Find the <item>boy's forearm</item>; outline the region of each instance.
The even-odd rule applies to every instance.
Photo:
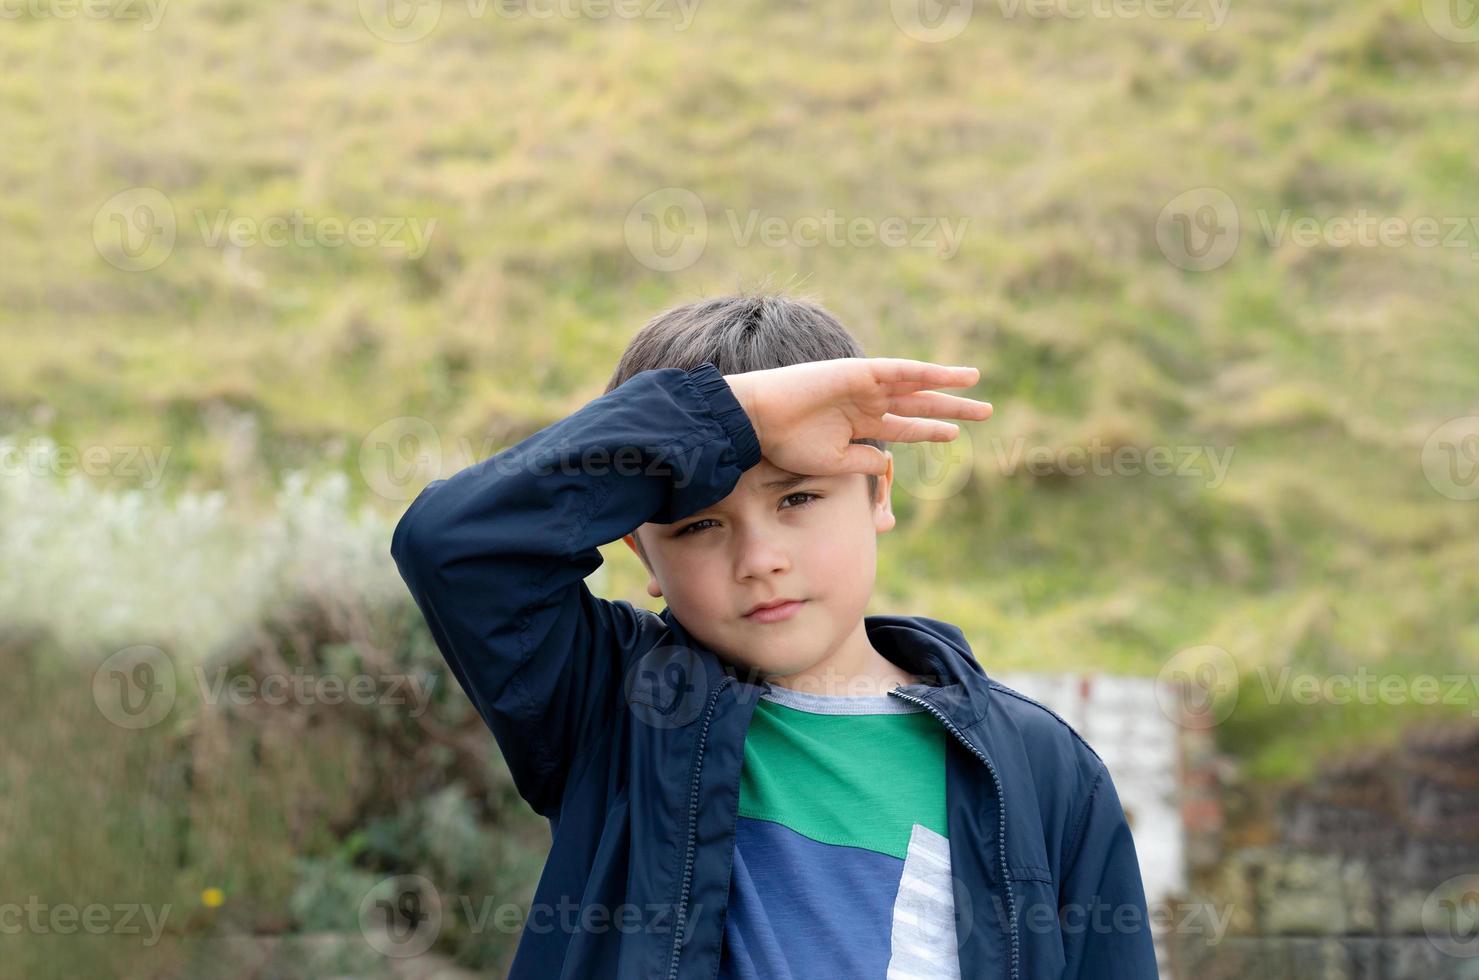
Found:
[[[645,372],[502,452],[429,485],[412,503],[393,531],[390,551],[454,675],[495,734],[526,799],[552,806],[563,765],[605,720],[610,700],[603,692],[621,681],[616,660],[633,640],[632,608],[592,597],[583,580],[603,563],[598,548],[646,522],[669,523],[724,498],[759,456],[759,447],[744,411],[712,364],[687,372],[674,368]]]
[[[731,490],[744,470],[759,460],[759,445],[744,409],[712,364],[687,372],[673,368],[644,372],[504,451],[428,486],[412,503],[393,532],[391,550],[398,563],[411,572],[428,563],[445,564],[498,552],[517,555],[575,558],[594,546],[614,541],[644,522],[669,523],[721,499]],[[538,531],[556,523],[563,533],[546,537]]]

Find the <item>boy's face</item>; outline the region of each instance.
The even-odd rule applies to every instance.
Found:
[[[795,477],[764,459],[743,473],[732,494],[710,507],[670,524],[644,523],[636,530],[646,554],[649,595],[665,597],[674,616],[702,643],[735,663],[782,676],[805,670],[823,660],[856,632],[872,592],[876,571],[876,535],[894,527],[890,496],[893,473],[891,453],[887,472],[878,477],[878,498],[869,500],[865,473],[806,477],[791,485],[767,485]],[[755,605],[783,598],[805,600],[788,619],[767,623],[746,615]],[[622,538],[642,557],[631,534]]]

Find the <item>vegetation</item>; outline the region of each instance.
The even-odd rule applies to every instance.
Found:
[[[898,527],[882,539],[874,610],[932,615],[961,625],[986,668],[1157,674],[1180,649],[1220,646],[1245,677],[1221,735],[1256,779],[1307,774],[1325,747],[1385,739],[1415,706],[1271,704],[1257,678],[1273,671],[1473,674],[1479,664],[1479,503],[1465,497],[1479,463],[1479,427],[1448,421],[1479,415],[1478,199],[1479,44],[1444,35],[1429,4],[1271,2],[1189,6],[1195,17],[1028,15],[1037,5],[979,4],[959,36],[926,43],[900,27],[887,3],[704,5],[643,18],[510,15],[511,6],[445,3],[424,38],[387,42],[373,4],[205,1],[165,7],[156,26],[30,4],[0,30],[0,91],[10,152],[0,157],[0,434],[0,560],[0,620],[15,632],[6,648],[8,745],[0,757],[0,856],[20,883],[134,874],[141,854],[171,854],[139,888],[198,910],[202,888],[223,887],[221,915],[255,931],[336,927],[312,903],[391,869],[469,867],[417,834],[431,807],[469,832],[483,891],[520,895],[538,864],[537,831],[488,760],[345,709],[309,747],[377,755],[370,787],[397,786],[396,797],[345,789],[307,752],[222,758],[216,771],[238,797],[210,795],[171,768],[216,713],[181,700],[164,726],[124,734],[98,717],[86,686],[101,658],[135,644],[157,645],[180,670],[220,662],[250,673],[297,622],[305,664],[378,656],[439,675],[443,724],[477,735],[388,561],[389,528],[418,485],[512,443],[597,396],[627,339],[650,315],[681,301],[769,281],[816,296],[852,327],[870,353],[979,365],[995,419],[968,427],[944,464],[925,447],[896,446]],[[662,188],[684,188],[702,203],[658,230],[707,229],[701,254],[671,272],[653,268],[642,202]],[[634,556],[609,547],[596,591],[653,607]],[[914,244],[888,245],[855,231],[812,245],[806,230],[829,215],[873,229],[900,219]],[[1238,225],[1226,258],[1201,269],[1190,241],[1208,216]],[[1405,240],[1345,244],[1328,221],[1397,218]],[[75,479],[53,450],[104,449],[105,466]],[[371,222],[373,244],[343,245],[328,220]],[[67,830],[81,798],[120,822]],[[456,943],[463,964],[485,967],[509,950]],[[224,825],[196,810],[202,792],[239,819]],[[1450,245],[1417,244],[1421,219],[1436,221]],[[1168,476],[1147,472],[1154,450],[1172,462]]]

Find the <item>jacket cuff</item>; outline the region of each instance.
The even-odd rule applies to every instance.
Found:
[[[726,450],[726,456],[732,451],[737,466],[743,471],[757,464],[761,457],[758,437],[748,416],[719,370],[712,362],[706,361],[688,372],[689,381],[708,406],[729,439],[731,450]]]

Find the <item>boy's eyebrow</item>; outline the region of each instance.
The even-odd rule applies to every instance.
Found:
[[[809,474],[797,474],[787,470],[782,470],[789,475],[762,484],[762,489],[776,491],[789,489],[813,477]]]
[[[813,473],[792,473],[788,470],[781,470],[781,467],[774,467],[786,475],[760,484],[761,491],[786,491],[807,480],[818,480],[823,478]],[[712,506],[705,507],[701,510],[696,510],[688,517],[697,517],[718,510],[724,510],[717,503]]]
[[[766,491],[778,491],[787,490],[805,481],[821,478],[811,474],[798,474],[788,470],[778,468],[785,476],[761,484],[761,490]],[[692,516],[696,517],[703,514],[717,511],[723,508],[716,504],[708,508],[695,512]]]

